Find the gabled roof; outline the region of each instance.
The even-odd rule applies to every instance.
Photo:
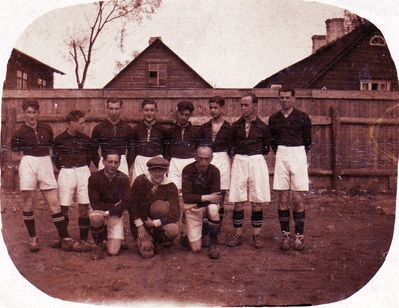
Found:
[[[372,23],[366,23],[356,29],[333,42],[318,49],[315,53],[304,59],[282,70],[263,80],[256,85],[255,88],[265,88],[269,87],[273,84],[288,84],[293,87],[298,88],[311,88],[314,83],[322,76],[347,53],[356,46],[358,42],[371,33],[378,30]]]
[[[184,66],[186,66],[188,70],[192,71],[193,73],[207,85],[211,88],[213,87],[204,79],[193,69],[184,61],[159,38],[157,38],[149,44],[146,49],[145,49],[134,59],[124,68],[109,81],[104,87],[105,88],[109,85],[116,79],[117,79],[119,75],[127,70],[139,59],[145,55],[145,54],[151,47],[152,46],[157,43],[159,44],[166,49],[182,62]]]
[[[36,63],[47,67],[54,72],[58,73],[62,75],[65,75],[65,73],[50,66],[49,65],[42,62],[34,58],[33,57],[26,54],[15,48],[14,47],[12,53],[18,53]]]

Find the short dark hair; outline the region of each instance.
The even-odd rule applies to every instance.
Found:
[[[109,149],[109,150],[102,151],[102,156],[104,160],[106,160],[108,155],[118,155],[119,157],[119,161],[121,158],[121,153],[117,150],[113,149]]]
[[[38,111],[39,109],[39,102],[37,100],[29,99],[24,99],[22,103],[22,107],[23,111],[26,111],[29,107],[33,108],[33,109]]]
[[[279,87],[278,94],[280,97],[280,93],[283,92],[290,92],[292,96],[295,96],[295,89],[293,87],[287,86],[282,86],[280,89]]]
[[[79,110],[72,110],[67,114],[66,119],[66,120],[69,124],[71,121],[76,122],[81,118],[83,118],[85,117],[85,113],[83,111]]]
[[[225,104],[225,99],[223,97],[219,96],[215,96],[209,99],[209,103],[216,103],[220,106],[223,107]]]
[[[120,107],[124,106],[123,105],[123,103],[122,99],[118,98],[108,98],[106,102],[108,108],[109,103],[120,103]]]
[[[157,104],[155,100],[151,99],[144,99],[141,104],[141,108],[143,109],[145,105],[149,104],[154,105],[155,105],[156,110],[157,108]]]
[[[258,102],[258,98],[254,93],[250,92],[246,93],[240,98],[248,97],[251,97],[252,101],[253,104],[257,104]]]
[[[191,112],[191,114],[194,110],[194,107],[192,103],[193,102],[182,100],[184,101],[180,101],[177,105],[177,110],[179,111],[183,111],[187,110]]]

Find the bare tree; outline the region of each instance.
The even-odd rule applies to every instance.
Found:
[[[134,50],[131,54],[131,59],[123,60],[125,61],[117,60],[115,62],[115,71],[116,75],[118,73],[128,65],[133,59],[137,58],[140,54],[141,53],[137,50]]]
[[[361,17],[347,10],[345,10],[344,13],[344,19],[345,33],[348,33],[352,31],[358,27],[366,23],[367,21],[367,19]]]
[[[126,26],[127,22],[132,21],[141,22],[144,17],[150,17],[160,5],[162,0],[109,0],[95,3],[96,9],[94,20],[88,22],[89,27],[88,32],[82,35],[83,31],[70,37],[67,42],[69,54],[74,64],[76,81],[79,89],[83,88],[85,84],[88,71],[91,63],[94,50],[94,45],[106,26],[111,23],[117,20],[122,21],[120,33],[120,48],[123,49],[123,43],[126,32]]]

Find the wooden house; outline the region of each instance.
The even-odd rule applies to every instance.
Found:
[[[58,73],[64,76],[64,73],[32,57],[14,48],[9,59],[7,66],[6,78],[4,82],[4,89],[41,89],[48,88],[52,89],[54,84],[54,73]]]
[[[177,88],[190,88],[195,89],[212,88],[212,86],[206,81],[178,56],[167,46],[162,41],[160,37],[152,37],[149,42],[149,46],[143,51],[111,80],[104,87],[104,89],[154,89],[158,88],[162,89]]]
[[[326,20],[327,30],[327,35],[316,35],[312,37],[313,43],[313,54],[306,58],[278,72],[258,83],[254,88],[277,88],[284,84],[292,86],[296,88],[311,89],[345,90],[370,90],[393,91],[398,89],[398,81],[396,69],[385,40],[382,34],[374,25],[369,22],[344,35],[344,20],[340,18]]]

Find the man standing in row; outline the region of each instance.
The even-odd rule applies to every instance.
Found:
[[[200,133],[201,143],[211,146],[213,154],[212,164],[218,168],[220,172],[221,181],[220,185],[221,193],[221,199],[219,206],[220,223],[221,225],[224,214],[224,201],[226,194],[230,187],[231,165],[229,154],[230,154],[231,130],[231,124],[224,119],[224,109],[225,101],[223,97],[215,96],[209,100],[209,109],[211,117],[211,120],[200,126]],[[204,229],[203,236],[206,236],[208,230]]]
[[[141,107],[143,118],[133,129],[132,141],[133,145],[132,156],[131,160],[134,161],[132,183],[136,177],[142,174],[150,175],[149,174],[146,163],[153,157],[162,157],[164,150],[164,145],[166,138],[166,132],[164,126],[158,122],[156,118],[157,108],[157,103],[151,99],[146,99],[141,103]]]
[[[98,124],[93,130],[92,135],[92,139],[101,151],[101,156],[104,157],[109,150],[117,150],[121,156],[121,160],[119,170],[129,176],[129,170],[132,163],[131,157],[132,143],[131,145],[132,128],[120,118],[123,107],[123,103],[121,99],[114,98],[112,99],[107,99],[106,106],[107,119]],[[95,165],[100,169],[104,168],[103,161],[98,154],[94,159]]]
[[[231,139],[234,158],[232,166],[229,201],[234,203],[233,218],[233,222],[236,232],[232,239],[228,242],[228,246],[233,247],[242,244],[242,227],[244,219],[244,208],[245,202],[250,201],[252,208],[252,213],[251,217],[253,230],[252,241],[255,248],[262,248],[263,245],[259,237],[263,219],[263,203],[270,202],[269,171],[266,161],[266,155],[269,151],[269,135],[268,128],[265,123],[261,121],[257,115],[257,106],[258,98],[252,93],[248,93],[241,98],[241,105],[242,117],[232,125]]]
[[[279,89],[279,97],[281,110],[273,115],[269,118],[269,123],[271,146],[276,155],[273,189],[278,191],[278,213],[282,234],[280,248],[284,250],[290,249],[290,208],[289,210],[290,196],[293,204],[293,215],[295,226],[295,239],[293,245],[294,250],[304,250],[304,231],[305,209],[303,199],[303,192],[309,190],[308,167],[306,153],[310,150],[312,142],[311,135],[311,121],[309,117],[306,113],[300,111],[294,107],[296,99],[294,88],[284,87]]]
[[[88,184],[88,179],[91,175],[89,167],[92,160],[97,154],[96,146],[87,135],[83,133],[85,118],[85,113],[79,110],[73,110],[67,114],[66,119],[68,124],[68,128],[54,139],[53,148],[53,161],[56,167],[60,170],[58,178],[58,189],[61,208],[68,226],[69,218],[68,211],[73,202],[73,199],[76,192],[79,212],[79,217],[78,222],[80,233],[80,243],[75,242],[74,250],[86,251],[91,249],[91,245],[87,242],[90,224],[88,213],[89,207]]]
[[[44,123],[38,121],[39,113],[39,103],[35,100],[24,100],[22,106],[25,118],[25,123],[16,131],[12,137],[11,149],[18,152],[22,151],[23,155],[19,167],[20,186],[23,202],[23,217],[29,236],[29,249],[33,252],[39,251],[39,244],[36,232],[33,209],[35,198],[35,191],[38,185],[48,205],[52,215],[52,219],[55,226],[61,239],[61,247],[65,250],[71,250],[73,246],[74,242],[70,237],[67,229],[67,225],[59,203],[57,184],[54,173],[51,159],[49,154],[53,143],[53,132],[50,126]]]

